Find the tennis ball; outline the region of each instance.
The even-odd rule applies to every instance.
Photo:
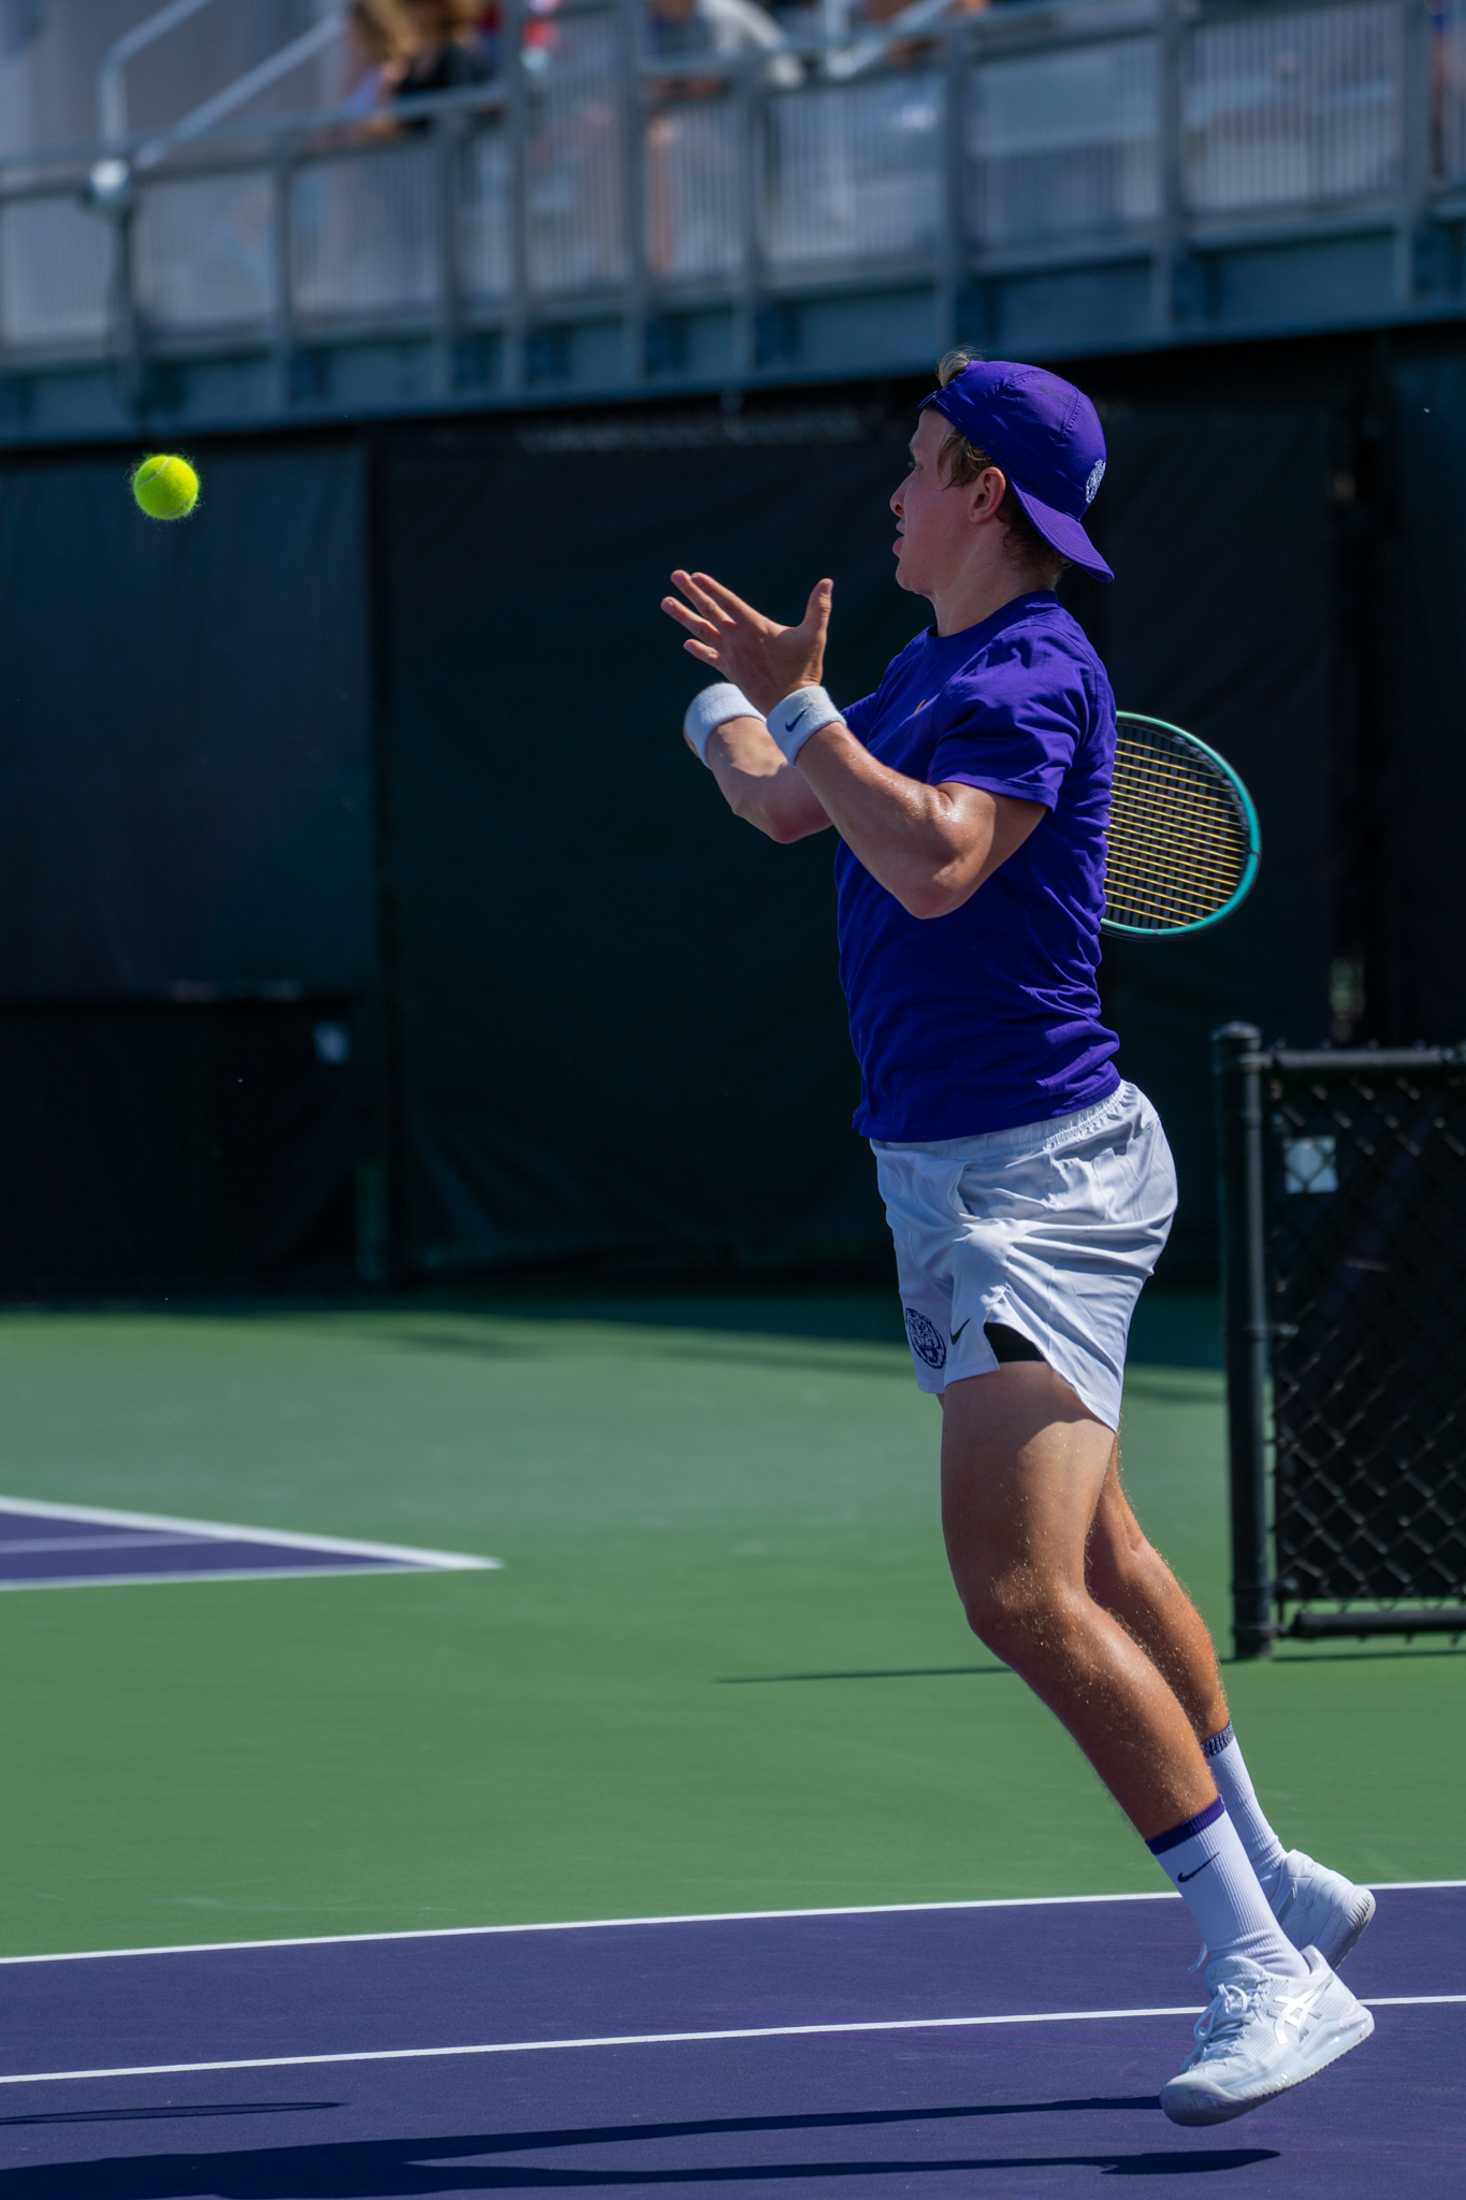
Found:
[[[172,520],[185,517],[194,509],[199,493],[199,479],[193,466],[184,458],[174,455],[154,455],[145,458],[132,475],[133,494],[140,509],[153,519]]]

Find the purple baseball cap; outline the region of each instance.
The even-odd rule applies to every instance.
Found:
[[[1098,416],[1091,401],[1076,387],[1040,367],[996,360],[972,362],[920,403],[919,411],[932,405],[967,439],[986,452],[1008,477],[1010,487],[1043,538],[1065,558],[1108,582],[1114,573],[1092,543],[1082,522],[1106,472],[1106,446]]]

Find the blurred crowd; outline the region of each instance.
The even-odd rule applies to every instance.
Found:
[[[849,83],[840,99],[774,101],[761,157],[761,248],[772,261],[930,250],[941,207],[935,171],[944,89],[935,62],[953,17],[1026,12],[1037,0],[633,0],[642,35],[644,245],[651,272],[667,276],[711,276],[737,265],[747,197],[747,151],[726,65],[748,55],[762,85],[791,91],[828,73]],[[525,66],[545,79],[525,159],[525,217],[531,257],[542,255],[552,285],[611,283],[619,272],[626,224],[620,0],[350,0],[345,137],[419,139],[433,123],[399,108],[424,95],[493,85],[506,74],[508,38],[518,36]],[[1297,21],[1320,32],[1296,48],[1274,36],[1254,50],[1247,15],[1277,16],[1269,0],[1240,0],[1236,38],[1208,50],[1188,168],[1188,194],[1202,212],[1389,190],[1397,160],[1396,67],[1365,10],[1323,9]],[[1107,0],[1141,39],[1102,49],[1085,40],[993,74],[991,93],[975,86],[968,127],[985,151],[983,222],[990,243],[1144,224],[1157,214],[1155,78],[1142,67],[1161,0]],[[1416,0],[1432,26],[1432,167],[1446,176],[1466,175],[1466,0]],[[399,229],[404,266],[419,258],[424,215],[391,177],[338,176],[326,187],[342,234],[387,260]],[[464,230],[478,224],[485,268],[506,263],[507,140],[494,131],[482,133]],[[1039,11],[1047,32],[1067,17],[1092,26],[1094,7],[1053,0]],[[838,30],[830,60],[814,55],[833,22]],[[1318,126],[1297,100],[1318,103]]]
[[[394,103],[411,97],[492,82],[500,71],[506,33],[506,10],[498,0],[350,0],[351,63],[348,100],[375,133],[390,134],[409,126],[391,117]],[[820,38],[827,22],[823,0],[641,0],[647,59],[666,63],[712,55],[725,59],[754,47],[769,53],[769,81],[788,85],[805,80],[806,64],[785,49],[788,40],[807,43]],[[886,46],[886,57],[898,64],[924,58],[937,50],[936,26],[954,18],[1034,4],[1028,0],[928,0],[910,36]],[[522,47],[530,68],[548,67],[563,44],[562,0],[522,0]],[[842,12],[848,39],[856,44],[911,8],[914,0],[847,0]],[[1466,0],[1418,0],[1431,23],[1437,73],[1447,66],[1444,49],[1459,36]],[[719,88],[721,78],[699,81],[691,74],[672,83],[678,98]],[[1254,0],[1260,14],[1272,12],[1267,0]],[[1141,0],[1136,15],[1148,12]]]
[[[370,135],[391,135],[425,123],[393,117],[392,108],[403,99],[493,82],[501,66],[506,28],[504,7],[479,0],[352,0],[350,23],[352,42],[351,84],[347,100]],[[818,38],[824,16],[818,0],[642,0],[647,59],[667,63],[715,56],[722,60],[756,47],[769,53],[768,79],[786,85],[803,81],[805,65],[787,50],[786,41]],[[525,61],[532,68],[549,66],[562,40],[561,0],[524,0],[522,38]],[[908,9],[912,0],[853,0],[848,13],[851,33],[866,34]],[[663,96],[685,98],[721,88],[721,78],[699,80],[693,67],[687,76],[663,79]],[[918,32],[890,49],[892,60],[908,61],[934,49],[935,40]],[[948,0],[941,16],[968,15],[1011,4],[1014,0]]]

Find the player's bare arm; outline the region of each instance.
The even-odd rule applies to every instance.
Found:
[[[764,713],[797,686],[820,681],[833,583],[822,579],[811,592],[803,621],[797,627],[783,626],[759,613],[709,575],[676,568],[670,577],[683,596],[664,596],[661,609],[688,631],[683,648],[718,670]],[[830,823],[808,781],[788,763],[759,718],[730,720],[715,732],[704,756],[733,812],[782,844],[825,829]]]
[[[812,588],[800,626],[783,626],[760,613],[712,576],[676,568],[670,577],[687,601],[664,596],[661,609],[689,631],[684,650],[720,670],[724,679],[737,685],[758,710],[766,714],[797,686],[820,684],[834,583],[825,577]]]
[[[717,728],[708,742],[706,762],[732,812],[779,844],[788,844],[829,828],[830,821],[811,785],[797,767],[788,763],[759,716],[730,718]]]
[[[914,915],[925,920],[956,910],[1021,844],[1044,816],[1044,806],[952,782],[933,787],[882,766],[840,721],[826,726],[803,745],[793,766],[758,719],[737,719],[720,729],[707,755],[730,806],[779,840],[796,839],[831,822],[866,869]],[[678,570],[671,576],[688,601],[668,596],[661,607],[689,631],[684,648],[717,668],[762,710],[769,710],[799,687],[819,687],[833,592],[828,578],[814,585],[800,627],[781,627],[709,575]]]
[[[819,730],[800,750],[796,767],[808,781],[845,843],[862,864],[912,915],[925,920],[946,915],[957,909],[1020,847],[1046,814],[1045,806],[955,782],[930,785],[884,767],[838,720]]]

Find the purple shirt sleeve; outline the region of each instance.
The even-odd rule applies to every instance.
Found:
[[[1020,635],[1004,649],[1001,643],[972,667],[950,681],[943,695],[943,722],[926,776],[929,785],[956,782],[1055,808],[1065,775],[1091,723],[1092,707],[1082,670],[1071,653],[1045,647],[1030,635]]]
[[[863,697],[841,709],[841,717],[848,730],[864,743],[878,699],[878,691]]]

